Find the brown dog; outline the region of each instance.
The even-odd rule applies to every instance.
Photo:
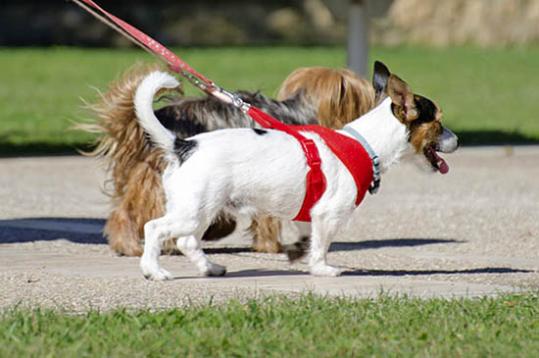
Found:
[[[136,65],[109,86],[108,91],[91,107],[97,118],[95,123],[80,125],[82,129],[98,134],[95,149],[89,155],[102,158],[106,162],[113,186],[110,191],[113,207],[106,224],[105,231],[110,247],[120,255],[137,256],[142,254],[143,227],[146,222],[161,215],[164,211],[164,197],[161,182],[161,175],[164,165],[161,151],[151,145],[137,121],[133,105],[133,97],[140,82],[151,72],[157,69],[157,65]],[[278,100],[272,100],[258,93],[239,92],[242,99],[266,111],[283,122],[291,124],[308,124],[319,123],[330,128],[339,128],[370,110],[374,105],[374,91],[370,82],[360,78],[349,70],[318,67],[296,69],[283,83],[278,94]],[[206,131],[232,127],[253,127],[253,122],[244,113],[211,97],[183,98],[179,92],[167,93],[167,104],[155,113],[165,127],[184,138]],[[274,253],[283,250],[279,241],[281,227],[279,221],[264,217],[255,220],[251,226],[254,240],[253,246],[256,251]],[[216,240],[233,232],[236,226],[235,220],[223,215],[210,227],[204,236],[204,240]],[[169,253],[175,251],[174,245],[169,244],[164,246],[164,251]]]

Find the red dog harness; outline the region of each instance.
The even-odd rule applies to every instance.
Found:
[[[363,145],[356,140],[330,129],[318,125],[296,126],[290,126],[283,124],[259,109],[251,107],[247,113],[264,128],[280,130],[296,138],[301,145],[305,155],[310,169],[306,178],[306,194],[300,210],[293,220],[311,222],[310,211],[326,190],[326,180],[321,168],[321,162],[318,149],[313,140],[304,137],[300,132],[309,132],[317,134],[337,157],[346,167],[352,176],[356,185],[357,190],[355,204],[356,206],[360,204],[373,181],[378,186],[374,173],[378,164],[371,157]],[[371,191],[374,192],[374,186]]]
[[[374,175],[373,162],[369,154],[359,142],[349,137],[328,128],[316,125],[308,126],[295,126],[296,129],[307,132],[316,133],[325,143],[333,153],[346,167],[352,176],[357,190],[355,202],[356,207],[360,204],[373,181],[373,173]],[[307,181],[306,194],[302,208],[294,220],[299,221],[310,221],[310,210],[316,202],[309,201],[310,197],[309,193],[312,184]]]
[[[347,168],[351,174],[357,187],[356,206],[362,201],[372,181],[373,185],[369,191],[374,192],[379,184],[379,175],[377,158],[365,141],[363,145],[355,140],[330,129],[316,125],[306,126],[288,126],[259,109],[244,102],[236,95],[221,88],[198,72],[164,46],[136,28],[108,12],[91,0],[72,0],[77,4],[120,33],[144,49],[167,63],[171,70],[182,75],[194,85],[207,93],[212,95],[245,111],[249,116],[263,127],[282,131],[296,138],[303,149],[309,168],[306,179],[306,192],[304,201],[300,210],[294,220],[299,221],[311,221],[310,210],[318,201],[326,189],[326,180],[321,168],[321,162],[319,152],[313,140],[303,136],[300,131],[317,133],[331,150]],[[356,133],[360,142],[362,137]]]

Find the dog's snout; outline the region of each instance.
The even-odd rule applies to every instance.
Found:
[[[442,134],[438,137],[438,141],[436,149],[437,151],[445,153],[450,153],[455,151],[458,147],[459,146],[458,141],[458,137],[450,130],[444,127],[443,130]]]

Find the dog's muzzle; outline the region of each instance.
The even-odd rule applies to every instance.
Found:
[[[444,127],[443,128],[443,132],[438,138],[436,147],[436,151],[444,153],[451,153],[455,151],[458,147],[458,137],[450,130]]]
[[[437,142],[425,147],[424,154],[427,159],[430,163],[433,169],[443,174],[448,173],[449,167],[446,162],[437,152],[448,153],[454,152],[458,146],[458,139],[456,135],[448,129],[444,127],[441,135],[437,138]]]

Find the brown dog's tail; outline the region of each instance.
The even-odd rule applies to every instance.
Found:
[[[109,215],[104,231],[111,248],[119,254],[130,256],[140,255],[142,251],[140,243],[143,236],[143,227],[146,222],[164,213],[164,196],[161,185],[161,174],[166,164],[162,150],[152,145],[137,119],[135,108],[135,96],[140,84],[146,77],[161,67],[157,65],[137,64],[128,70],[115,81],[110,84],[108,90],[100,96],[96,102],[87,106],[92,113],[94,121],[78,124],[75,128],[97,135],[94,150],[82,154],[101,159],[106,166],[110,178],[105,184],[113,183],[111,187],[105,185],[104,191],[112,198],[112,210]],[[177,89],[175,93],[182,94]]]
[[[161,156],[158,149],[153,147],[136,118],[134,101],[137,88],[144,78],[161,67],[156,64],[136,64],[129,69],[115,81],[110,84],[108,90],[104,93],[100,93],[100,97],[95,103],[87,105],[95,118],[94,122],[78,124],[77,128],[90,133],[97,134],[94,150],[82,154],[103,159],[108,168],[111,172],[115,187],[109,193],[114,199],[123,196],[129,179],[128,173],[135,168],[137,163],[142,162],[150,163],[159,170],[162,165],[157,158]]]

